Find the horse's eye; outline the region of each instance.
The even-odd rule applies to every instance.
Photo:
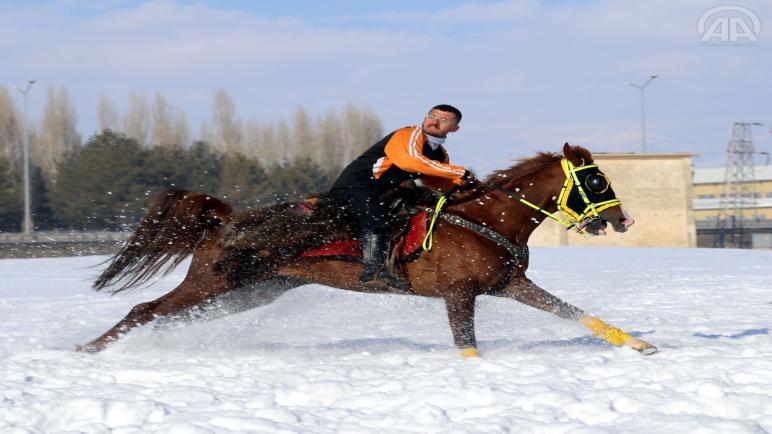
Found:
[[[588,176],[585,180],[585,184],[588,189],[593,192],[599,194],[604,193],[608,189],[609,185],[608,179],[603,174],[595,173]]]

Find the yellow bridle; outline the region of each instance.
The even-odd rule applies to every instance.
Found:
[[[578,171],[594,168],[598,168],[597,164],[584,165],[577,167],[573,165],[570,161],[565,158],[561,160],[561,166],[566,176],[566,179],[557,200],[558,210],[571,217],[577,223],[586,217],[588,213],[592,216],[599,217],[600,212],[611,207],[621,205],[621,201],[616,198],[609,200],[596,203],[590,201],[579,180],[577,174]],[[582,210],[581,214],[570,208],[567,203],[570,192],[575,185],[586,207]],[[609,187],[611,182],[603,191],[604,193]]]

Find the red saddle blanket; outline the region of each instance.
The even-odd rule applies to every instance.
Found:
[[[417,252],[422,248],[422,244],[427,230],[427,211],[421,211],[410,219],[409,227],[407,233],[393,245],[398,260],[402,260]],[[302,253],[301,257],[315,257],[338,256],[361,258],[361,249],[359,240],[354,239],[329,243]]]

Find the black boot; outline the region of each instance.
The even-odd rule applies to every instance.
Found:
[[[402,290],[406,290],[411,286],[408,282],[393,275],[385,265],[388,253],[388,244],[385,240],[386,236],[372,233],[363,233],[360,239],[364,268],[359,280],[360,286],[373,291],[386,291],[389,287]]]

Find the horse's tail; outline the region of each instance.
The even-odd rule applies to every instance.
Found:
[[[232,211],[231,206],[215,198],[202,193],[173,188],[161,192],[152,203],[149,210],[125,245],[109,260],[110,264],[96,280],[92,286],[98,291],[110,287],[116,287],[110,291],[114,294],[142,284],[161,271],[162,267],[167,264],[162,274],[167,274],[183,260],[192,253],[208,231],[226,222]]]

